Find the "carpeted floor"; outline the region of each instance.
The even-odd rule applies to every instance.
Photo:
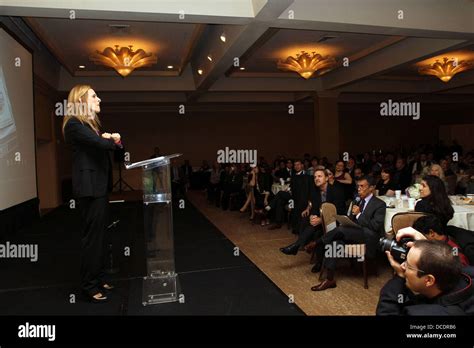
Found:
[[[8,238],[11,243],[38,243],[39,257],[37,262],[30,262],[24,259],[1,259],[0,267],[0,314],[5,315],[219,315],[304,315],[296,305],[289,302],[285,294],[277,287],[244,255],[234,256],[235,245],[190,204],[186,204],[185,209],[174,208],[175,253],[176,267],[185,301],[142,307],[142,278],[145,274],[143,219],[142,203],[138,201],[128,201],[111,205],[111,221],[121,219],[116,229],[109,234],[108,239],[113,246],[112,256],[115,264],[119,269],[118,273],[111,275],[112,281],[116,286],[109,303],[92,304],[83,299],[78,290],[79,278],[79,222],[76,212],[63,206],[44,216],[32,226]],[[130,247],[130,256],[124,256],[124,247]],[[139,198],[142,194],[132,194],[127,197]]]
[[[380,289],[392,275],[392,271],[385,258],[381,255],[376,259],[378,272],[378,276],[369,273],[369,289],[364,289],[361,269],[351,269],[349,262],[343,260],[339,262],[336,277],[338,287],[321,292],[314,292],[309,289],[318,283],[318,274],[311,273],[310,256],[306,253],[301,251],[295,256],[289,256],[280,252],[279,248],[291,243],[297,238],[284,226],[280,229],[271,231],[259,225],[254,225],[250,222],[248,213],[241,213],[237,211],[224,211],[208,203],[204,191],[188,191],[188,198],[203,214],[263,272],[308,315],[374,315],[379,295]]]

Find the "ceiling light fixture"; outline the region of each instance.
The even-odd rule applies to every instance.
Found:
[[[245,67],[240,67],[240,70],[245,70]]]
[[[173,65],[168,65],[167,68],[169,69],[173,69]]]
[[[83,69],[86,67],[83,65],[79,65],[78,67],[79,69]]]
[[[456,74],[466,70],[474,68],[474,61],[464,61],[466,60],[457,61],[457,59],[449,59],[445,56],[442,63],[437,59],[435,63],[419,68],[419,73],[423,75],[433,75],[437,77],[444,82],[450,81],[452,77]]]
[[[138,49],[137,51],[133,51],[132,46],[119,48],[119,46],[115,44],[115,49],[108,47],[102,52],[98,51],[90,56],[90,60],[98,65],[102,65],[114,68],[122,77],[126,77],[134,70],[138,68],[150,66],[157,63],[157,57],[152,53],[147,53],[142,49]]]
[[[301,75],[303,78],[308,79],[317,71],[321,74],[322,73],[330,70],[336,66],[336,61],[333,57],[327,56],[324,57],[314,52],[310,54],[302,50],[300,54],[296,54],[296,58],[290,55],[285,61],[278,61],[277,65],[278,69],[286,71],[294,71]]]
[[[198,69],[197,71],[199,75],[202,75],[203,74],[203,70],[202,69]]]
[[[222,42],[226,42],[226,37],[225,33],[223,33],[220,35],[220,39]]]
[[[208,60],[212,62],[213,61],[212,56],[208,55],[207,58]]]

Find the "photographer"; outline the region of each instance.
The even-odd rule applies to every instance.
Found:
[[[474,269],[470,267],[463,269],[458,257],[454,255],[450,246],[440,241],[426,240],[425,236],[419,232],[413,231],[401,232],[397,235],[397,242],[406,237],[414,239],[405,245],[410,249],[407,254],[406,261],[400,264],[389,251],[385,251],[395,274],[394,278],[388,281],[382,289],[376,311],[377,315],[474,315],[474,287],[471,282],[474,274]]]
[[[474,255],[472,255],[472,247],[474,244],[474,233],[471,231],[465,230],[461,228],[450,226],[443,228],[438,218],[433,215],[427,215],[421,217],[413,223],[413,228],[424,235],[429,240],[436,240],[444,242],[453,248],[458,255],[463,267],[470,265],[467,255],[464,254],[466,249],[470,254],[470,258],[474,260]]]

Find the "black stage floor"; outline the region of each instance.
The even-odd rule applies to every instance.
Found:
[[[111,275],[111,279],[116,288],[108,303],[92,304],[85,300],[78,291],[79,277],[79,222],[76,212],[63,206],[53,211],[29,228],[9,238],[10,243],[37,243],[39,251],[38,262],[22,259],[2,259],[0,263],[0,315],[212,315],[305,315],[296,305],[289,303],[288,298],[252,263],[242,254],[234,257],[234,245],[194,207],[188,201],[185,209],[174,209],[175,251],[176,267],[185,303],[176,302],[143,307],[141,298],[142,278],[145,273],[142,202],[126,202],[111,204],[111,221],[120,219],[118,226],[108,236],[113,245],[113,260],[119,269],[118,273]],[[124,256],[124,247],[130,247],[130,256]]]

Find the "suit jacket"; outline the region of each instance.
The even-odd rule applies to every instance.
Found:
[[[292,176],[290,185],[291,189],[292,198],[294,202],[295,211],[299,214],[306,208],[308,204],[308,200],[310,199],[310,185],[311,177],[307,176],[304,172],[299,175],[295,175]]]
[[[85,197],[101,197],[106,195],[111,188],[112,179],[111,162],[109,152],[121,146],[115,144],[113,139],[104,139],[86,124],[82,124],[79,120],[73,117],[67,123],[65,127],[65,137],[66,143],[70,144],[72,148],[72,177],[73,193],[76,198]]]
[[[339,185],[332,185],[328,183],[326,195],[326,202],[334,204],[336,206],[337,214],[341,215],[345,215],[346,211],[346,208],[344,196],[344,192]],[[321,200],[321,192],[319,188],[313,183],[311,186],[311,199],[312,207],[309,214],[320,216]]]
[[[280,169],[274,172],[275,177],[279,179],[282,178],[286,181],[287,178],[295,176],[293,175],[295,174],[293,169],[290,170],[292,171],[288,171],[287,168],[283,168],[285,169]]]
[[[361,226],[364,232],[366,238],[367,254],[370,257],[374,257],[377,249],[379,240],[385,233],[384,229],[384,225],[386,210],[386,206],[385,202],[374,196],[372,197],[365,207],[362,213],[357,220],[357,224]]]

